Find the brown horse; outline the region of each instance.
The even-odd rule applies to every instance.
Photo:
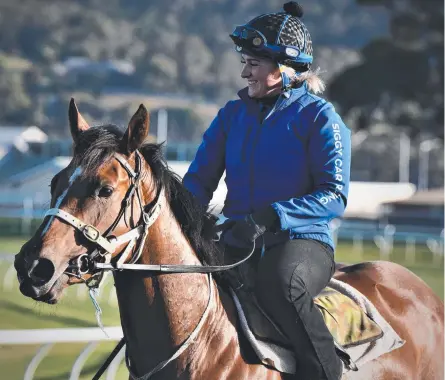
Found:
[[[168,168],[157,145],[143,144],[149,130],[148,113],[142,105],[132,118],[125,133],[112,124],[90,128],[71,101],[69,114],[70,126],[74,142],[74,155],[70,164],[53,178],[51,183],[52,207],[39,229],[16,256],[15,263],[22,294],[39,301],[56,304],[66,286],[86,282],[90,287],[99,280],[104,268],[126,268],[114,271],[115,281],[128,358],[133,376],[143,376],[157,367],[156,379],[236,379],[283,379],[287,376],[260,364],[237,329],[237,317],[233,303],[227,292],[205,273],[161,273],[154,271],[134,271],[126,269],[145,265],[146,269],[161,268],[163,264],[191,265],[197,268],[218,264],[218,252],[210,233],[213,223],[209,215],[182,186],[180,180]],[[401,266],[386,262],[370,262],[341,268],[336,274],[337,278],[350,284],[366,295],[406,343],[403,347],[370,362],[349,375],[347,379],[374,380],[443,380],[443,303],[422,280]]]

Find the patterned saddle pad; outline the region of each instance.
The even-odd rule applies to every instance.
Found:
[[[331,288],[327,287],[314,299],[314,302],[320,310],[325,322],[335,341],[344,348],[369,342],[377,339],[382,336],[382,330],[352,299]],[[235,292],[242,306],[247,322],[255,336],[263,340],[290,348],[290,344],[287,338],[267,315],[258,303],[253,291],[248,290],[243,287]]]
[[[340,345],[345,348],[370,342],[379,338],[383,335],[382,329],[350,298],[327,286],[315,299],[314,302],[319,308],[322,314],[326,324],[334,339]]]
[[[402,346],[404,342],[380,314],[365,296],[347,284],[332,278],[328,285],[314,301],[324,317],[325,322],[335,341],[337,346],[340,346],[351,360],[352,367],[345,366],[344,371],[354,370],[369,361]],[[251,286],[244,286],[236,291],[230,289],[238,314],[241,328],[257,355],[263,363],[285,373],[295,373],[296,367],[296,361],[289,341],[259,305]]]

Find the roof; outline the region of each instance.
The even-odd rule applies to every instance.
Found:
[[[382,210],[381,207],[386,203],[405,200],[411,197],[416,192],[416,186],[410,183],[376,182],[371,182],[351,181],[349,190],[348,201],[344,216],[346,218],[350,217],[366,219],[374,219],[378,218]]]
[[[47,207],[50,201],[50,196],[49,185],[51,180],[59,171],[68,166],[72,157],[64,156],[59,157],[55,157],[31,168],[20,172],[10,177],[7,182],[3,182],[0,186],[0,205],[10,205],[14,204],[19,205],[23,204],[25,199],[32,199],[34,203],[34,207]],[[169,168],[182,177],[187,170],[190,164],[189,162],[168,162]]]
[[[68,166],[71,160],[71,157],[55,157],[50,160],[26,170],[20,172],[16,174],[9,177],[9,181],[14,184],[21,182],[25,182],[37,178],[42,178],[42,173],[48,173],[53,176],[64,168]]]
[[[105,71],[117,72],[122,74],[131,75],[135,73],[135,67],[133,63],[129,61],[117,59],[96,61],[90,59],[86,57],[68,57],[65,61],[54,64],[52,69],[59,75],[63,75],[74,72],[79,72],[102,73]]]
[[[444,188],[438,188],[436,189],[421,191],[417,192],[407,199],[390,202],[386,202],[395,205],[407,205],[430,206],[444,206]]]
[[[32,141],[43,142],[47,140],[47,136],[42,130],[35,126],[4,126],[0,128],[0,145],[9,144],[13,144],[17,138],[21,137],[26,141]]]
[[[50,197],[49,184],[54,175],[67,166],[72,159],[69,157],[56,157],[50,160],[23,171],[11,177],[8,181],[3,183],[0,187],[0,205],[21,205],[27,199],[32,199],[35,207],[47,207],[50,201]]]
[[[382,205],[386,202],[404,200],[410,198],[415,192],[416,188],[414,184],[408,183],[365,182],[355,181],[351,181],[349,190],[348,203],[344,214],[344,218],[376,219],[380,216],[382,209]],[[220,212],[223,206],[227,191],[223,175],[210,203],[210,207],[215,207],[214,212]],[[190,163],[186,162],[180,163],[171,163],[170,166],[179,175],[184,175],[187,170]]]
[[[17,127],[7,126],[5,127],[0,127],[0,158],[6,155],[11,146],[15,146],[19,151],[24,152],[28,151],[28,142],[38,142],[42,143],[47,141],[48,137],[42,130],[35,126]]]

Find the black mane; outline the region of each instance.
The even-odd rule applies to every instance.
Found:
[[[143,145],[139,150],[151,168],[158,190],[162,185],[171,208],[184,234],[188,239],[203,265],[220,265],[219,251],[212,238],[212,232],[216,218],[210,214],[182,184],[180,177],[170,170],[162,153],[161,144],[148,143]],[[83,169],[82,175],[87,176],[96,172],[101,165],[109,159],[114,153],[119,152],[120,141],[124,133],[122,129],[114,125],[105,125],[91,128],[81,133],[74,147],[73,165],[77,166],[81,165]]]

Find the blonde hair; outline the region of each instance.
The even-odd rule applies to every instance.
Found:
[[[318,68],[314,71],[310,69],[308,71],[300,73],[297,76],[295,69],[287,66],[281,66],[281,70],[285,72],[292,79],[293,83],[298,84],[305,82],[307,83],[308,89],[311,92],[315,94],[320,94],[324,92],[326,88],[325,82],[323,81],[319,75],[320,73],[320,68]]]

